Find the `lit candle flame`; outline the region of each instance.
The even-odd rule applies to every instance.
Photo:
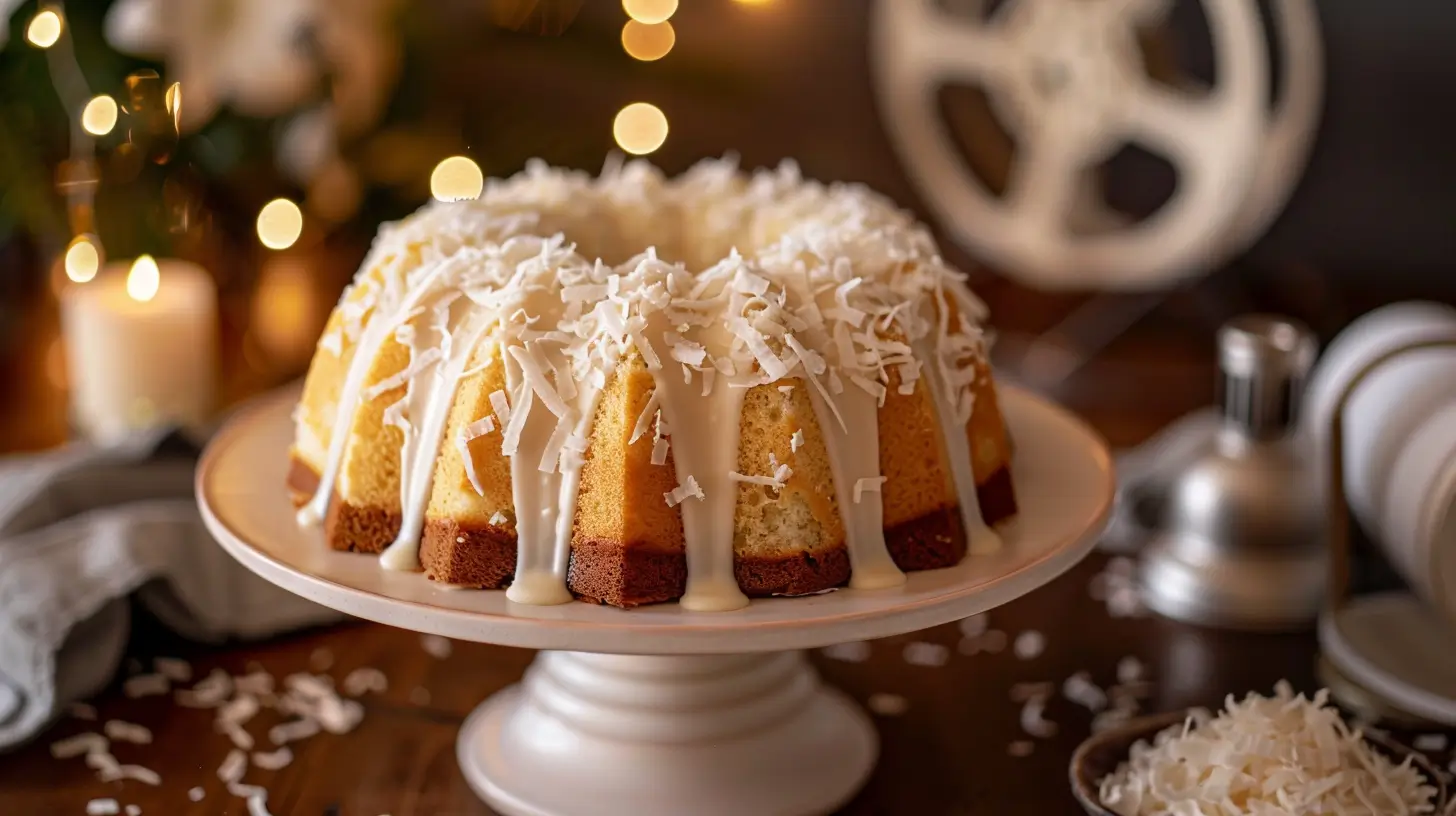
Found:
[[[160,270],[155,260],[149,255],[143,254],[136,259],[129,270],[126,282],[126,291],[131,298],[139,302],[147,302],[153,299],[159,290],[160,280]]]

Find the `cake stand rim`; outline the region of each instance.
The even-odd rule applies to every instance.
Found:
[[[970,585],[858,612],[790,616],[775,620],[734,620],[738,612],[712,613],[681,611],[694,621],[670,625],[632,619],[651,607],[634,610],[578,605],[601,613],[604,621],[584,621],[517,616],[477,610],[455,609],[347,585],[281,561],[246,539],[218,516],[210,500],[209,479],[228,449],[250,426],[266,420],[288,419],[301,386],[295,383],[239,406],[209,442],[197,466],[194,484],[200,512],[207,529],[229,555],[260,577],[302,597],[350,615],[414,631],[512,647],[641,655],[706,654],[777,651],[812,648],[839,642],[886,637],[924,629],[1003,605],[1059,578],[1089,554],[1109,520],[1114,500],[1116,479],[1111,453],[1105,440],[1081,418],[1050,400],[1008,383],[999,387],[1003,413],[1011,418],[1019,407],[1028,405],[1082,439],[1081,452],[1102,476],[1096,509],[1080,528],[1035,560],[993,578],[986,586]],[[875,592],[835,591],[813,600],[833,604],[840,598],[869,596]],[[427,581],[421,574],[390,573],[376,566],[381,578]],[[753,602],[804,604],[805,598],[772,598]]]

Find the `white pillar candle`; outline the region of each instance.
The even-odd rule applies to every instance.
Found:
[[[185,261],[165,259],[157,262],[144,254],[133,263],[111,264],[92,280],[68,286],[61,296],[61,317],[70,385],[72,419],[83,435],[103,444],[114,442],[135,430],[170,423],[196,427],[206,422],[213,408],[216,362],[217,303],[215,285],[203,268]]]

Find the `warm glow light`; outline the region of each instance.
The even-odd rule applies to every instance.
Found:
[[[132,299],[141,302],[146,302],[152,300],[158,292],[160,283],[160,271],[156,262],[150,255],[143,254],[136,259],[129,270],[125,285],[127,293]]]
[[[100,255],[94,243],[86,236],[82,235],[73,239],[65,254],[64,261],[65,270],[69,279],[77,283],[84,283],[93,279],[97,274],[100,263]]]
[[[279,198],[269,202],[260,211],[256,221],[256,228],[259,239],[263,245],[271,249],[282,250],[292,246],[300,236],[303,228],[303,215],[298,205],[287,199]]]
[[[49,48],[57,42],[61,35],[63,26],[61,17],[56,11],[48,9],[40,12],[32,19],[27,29],[26,38],[33,45],[41,49]]]
[[[633,58],[643,61],[654,61],[666,56],[675,45],[675,32],[670,22],[647,24],[630,19],[623,28],[621,39],[624,50]]]
[[[678,0],[623,0],[623,8],[632,19],[645,24],[655,24],[667,21],[675,12],[678,6]]]
[[[617,115],[614,121],[613,130],[615,141],[626,152],[637,155],[645,155],[658,149],[666,140],[668,133],[668,124],[665,114],[654,105],[643,102],[628,104]]]
[[[101,136],[108,134],[116,125],[118,117],[118,106],[115,100],[108,95],[103,94],[95,97],[88,102],[81,115],[81,123],[84,129],[92,135]]]
[[[440,162],[432,172],[430,180],[431,193],[436,200],[449,201],[478,198],[483,191],[484,179],[481,168],[472,160],[464,156],[452,156]]]

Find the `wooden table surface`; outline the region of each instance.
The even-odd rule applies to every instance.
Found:
[[[813,655],[826,680],[864,702],[877,693],[901,694],[909,705],[901,715],[874,717],[882,740],[881,759],[869,784],[844,812],[851,814],[1071,814],[1079,812],[1064,781],[1071,751],[1090,730],[1090,713],[1059,696],[1050,703],[1047,716],[1059,725],[1055,738],[1035,740],[1030,756],[1010,756],[1009,743],[1027,738],[1018,725],[1019,705],[1009,698],[1014,683],[1062,680],[1085,669],[1100,686],[1112,684],[1119,660],[1129,655],[1144,663],[1153,690],[1143,704],[1147,713],[1192,704],[1217,705],[1225,694],[1268,689],[1282,677],[1307,690],[1313,686],[1314,640],[1309,635],[1265,636],[1207,631],[1154,617],[1114,618],[1088,589],[1109,558],[1100,552],[1052,584],[989,614],[991,626],[1012,638],[1032,630],[1045,635],[1046,651],[1033,659],[1019,659],[1009,647],[1000,653],[965,656],[955,650],[961,636],[955,624],[873,643],[868,661],[854,663]],[[473,795],[455,765],[454,742],[460,722],[483,698],[518,679],[532,656],[528,651],[457,642],[448,658],[433,657],[417,634],[370,623],[356,623],[254,643],[207,646],[185,643],[139,614],[129,653],[139,666],[158,654],[185,657],[199,678],[216,667],[237,675],[259,667],[279,678],[298,671],[325,671],[338,679],[357,667],[377,667],[388,677],[388,691],[364,697],[366,715],[355,731],[342,735],[321,734],[296,744],[294,762],[279,771],[250,770],[244,781],[266,786],[274,815],[490,814]],[[118,760],[150,767],[163,777],[159,788],[132,781],[101,783],[80,759],[56,760],[49,755],[49,743],[100,724],[64,718],[31,744],[0,760],[0,814],[80,814],[92,798],[114,797],[149,814],[246,814],[245,801],[228,795],[215,773],[232,744],[212,728],[212,712],[179,707],[166,697],[127,698],[119,681],[93,701],[103,721],[115,718],[151,728],[152,745],[112,745]],[[1131,444],[1208,398],[1210,362],[1206,357],[1162,359],[1154,342],[1140,342],[1103,356],[1077,377],[1092,385],[1067,388],[1064,400],[1090,418],[1115,445]],[[1157,398],[1110,406],[1096,383],[1150,376],[1172,384]],[[904,658],[905,645],[917,640],[943,644],[951,651],[945,666],[915,665]],[[266,711],[247,725],[259,742],[278,716]],[[207,795],[195,804],[186,795],[196,785]]]

